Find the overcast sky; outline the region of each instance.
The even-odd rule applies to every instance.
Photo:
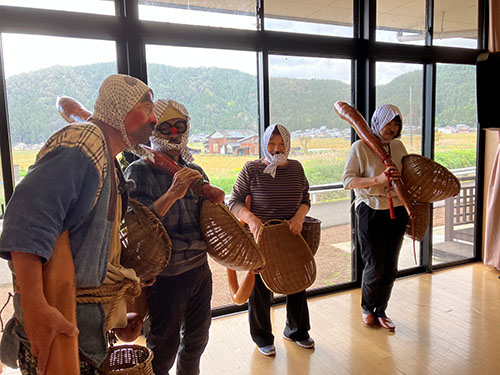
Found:
[[[4,56],[4,68],[7,77],[17,74],[57,65],[69,65],[73,66],[116,61],[116,49],[114,41],[104,41],[3,33],[2,37]],[[251,74],[256,75],[256,52],[250,52],[148,45],[146,49],[147,62],[182,67],[198,67],[202,66],[235,69]],[[349,84],[351,67],[349,60],[276,56],[270,56],[270,77],[284,77],[314,79],[337,79]],[[237,16],[211,13],[209,18],[206,12],[190,11],[139,5],[140,18],[159,21],[164,20],[189,19],[190,24],[219,25],[223,24],[232,28],[255,29],[255,17]],[[0,0],[0,5],[11,5],[41,7],[49,9],[58,9],[114,15],[114,4],[110,0]],[[294,30],[303,32],[336,35],[347,37],[352,34],[352,28],[299,22],[295,23]],[[382,69],[377,69],[377,84],[386,84],[396,77],[411,70],[422,69],[420,64],[384,64]],[[390,41],[394,38],[395,33],[387,33],[377,31],[377,40]],[[272,26],[275,30],[283,27],[277,20]],[[291,23],[285,23],[289,28]]]

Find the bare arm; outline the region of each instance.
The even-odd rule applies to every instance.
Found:
[[[175,173],[172,184],[168,190],[153,203],[153,207],[156,214],[160,217],[165,216],[168,211],[176,201],[183,198],[192,183],[202,178],[201,173],[193,169],[185,167]]]
[[[301,204],[297,210],[297,211],[292,219],[290,219],[289,223],[289,227],[291,232],[296,235],[300,233],[301,233],[303,224],[305,217],[308,212],[310,208],[309,205],[303,204]]]
[[[257,237],[260,227],[262,224],[261,220],[256,216],[246,207],[241,207],[237,214],[238,217],[242,222],[247,223],[253,236],[256,241]]]
[[[16,277],[16,284],[20,297],[25,323],[24,328],[30,342],[32,354],[38,358],[38,369],[41,374],[44,374],[48,363],[50,349],[56,335],[61,334],[69,336],[76,336],[79,330],[72,324],[55,308],[49,305],[45,297],[43,290],[42,263],[40,257],[34,254],[19,252],[12,252],[11,255]]]

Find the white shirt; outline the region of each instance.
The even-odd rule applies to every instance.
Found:
[[[381,174],[386,168],[375,152],[371,150],[367,144],[361,140],[357,140],[351,147],[347,159],[342,180],[345,189],[351,189],[351,183],[354,177],[374,177]],[[366,203],[371,209],[389,209],[388,192],[388,184],[381,184],[364,188],[355,188],[356,199],[355,203],[356,207],[362,202]],[[402,167],[402,159],[407,153],[403,144],[398,138],[390,142],[389,146],[385,146],[385,150],[390,151],[391,159],[400,171]],[[393,189],[390,189],[394,207],[403,205]]]

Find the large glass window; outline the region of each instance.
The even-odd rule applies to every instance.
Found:
[[[257,29],[256,6],[256,0],[243,0],[235,1],[213,0],[161,0],[157,1],[139,0],[139,19],[182,24],[221,27],[237,29]]]
[[[478,30],[478,0],[434,0],[434,21],[433,44],[435,45],[468,48],[477,48]]]
[[[148,80],[149,85],[154,91],[155,99],[166,98],[172,99],[183,104],[188,111],[191,119],[191,126],[189,147],[192,149],[195,162],[203,168],[213,185],[220,187],[229,195],[239,172],[246,162],[259,158],[259,147],[257,97],[256,53],[226,50],[146,45]],[[228,290],[225,268],[210,260],[214,283],[212,302],[214,308],[224,306],[232,303]]]
[[[376,37],[377,41],[422,45],[425,45],[425,13],[426,1],[422,0],[406,1],[402,2],[398,0],[377,0],[377,24]]]
[[[46,0],[42,1],[38,0],[0,0],[0,5],[5,5],[34,8],[58,10],[78,12],[91,13],[109,15],[115,15],[115,8],[114,1],[110,0],[88,0],[84,1],[80,0],[67,0],[63,1],[59,0]]]
[[[351,60],[271,55],[269,59],[270,93],[270,115],[271,123],[281,123],[290,130],[292,141],[290,158],[298,160],[302,163],[311,188],[322,185],[340,183],[350,145],[350,126],[333,112],[333,104],[338,100],[351,102]],[[315,258],[317,265],[317,279],[311,288],[323,287],[352,281],[352,273],[350,207],[350,193],[340,186],[335,188],[326,188],[311,192],[312,205],[309,215],[322,220],[321,243]]]
[[[105,77],[116,72],[116,50],[114,42],[68,38],[10,34],[2,34],[6,81],[7,97],[15,179],[17,183],[26,173],[29,166],[33,164],[36,154],[50,135],[67,124],[58,114],[55,104],[58,95],[65,95],[73,97],[92,110],[99,86]]]
[[[461,183],[461,188],[458,196],[434,203],[433,213],[433,265],[469,258],[473,256],[473,243],[475,227],[474,223],[475,217],[474,207],[475,203],[476,150],[477,132],[475,73],[475,66],[470,66],[446,64],[437,64],[436,93],[435,138],[435,160],[452,171]]]
[[[264,28],[268,30],[309,34],[349,37],[353,37],[353,2],[350,0],[340,0],[332,2],[317,2],[273,0],[266,0],[264,6],[265,17],[264,22]]]
[[[401,140],[409,153],[414,153],[421,154],[422,134],[422,107],[423,71],[422,65],[414,64],[376,62],[376,105],[389,104],[394,104],[399,108],[403,116],[403,127]],[[413,251],[413,241],[411,238],[411,230],[409,230],[404,240],[399,259],[398,270],[416,266],[414,257],[420,265],[419,244],[415,244],[416,254]]]

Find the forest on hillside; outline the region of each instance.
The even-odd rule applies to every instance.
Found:
[[[182,68],[150,63],[148,67],[148,79],[156,98],[172,98],[184,104],[190,113],[192,126],[192,134],[208,134],[217,129],[257,129],[258,105],[256,76],[236,70],[217,68]],[[56,66],[10,77],[6,80],[9,117],[12,143],[41,144],[55,131],[66,125],[55,109],[56,96],[62,94],[74,97],[90,110],[93,106],[99,85],[105,77],[117,71],[114,63],[102,63],[75,67]],[[343,129],[349,126],[333,112],[333,103],[338,100],[351,102],[351,87],[338,80],[271,78],[270,83],[270,109],[271,119],[285,124],[292,130],[322,127]],[[473,66],[446,65],[438,67],[438,79],[436,89],[436,126],[443,127],[460,123],[476,127],[475,76]],[[422,71],[404,73],[385,85],[377,86],[377,103],[396,103],[408,121],[413,123],[422,117]],[[408,87],[414,87],[411,93],[411,104]]]

